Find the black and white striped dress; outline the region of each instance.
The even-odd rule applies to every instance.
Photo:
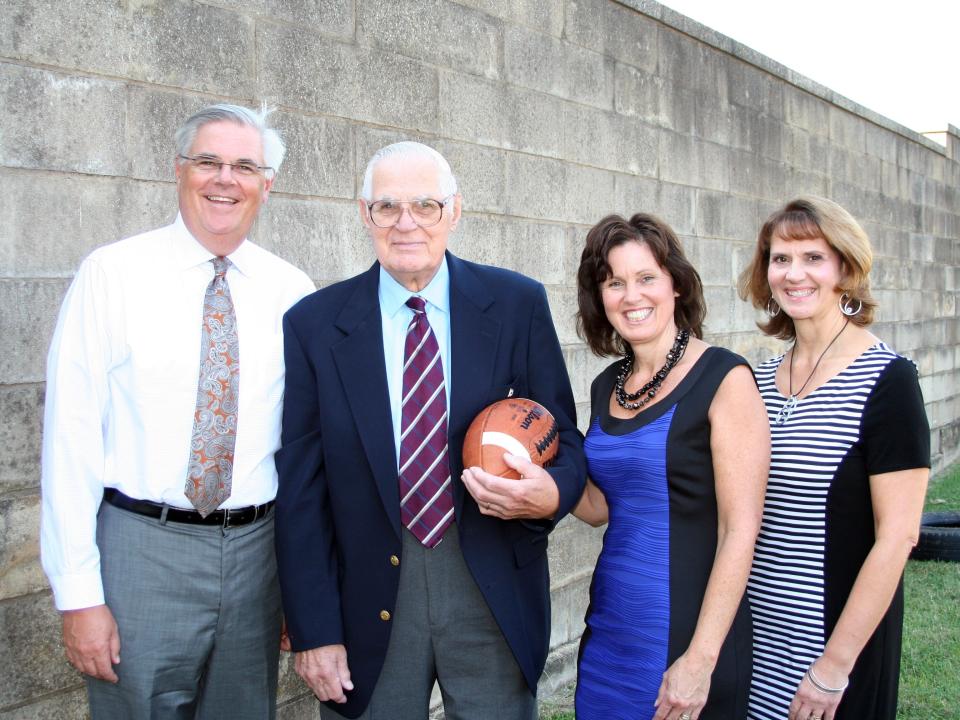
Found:
[[[759,365],[756,376],[771,426],[772,449],[770,474],[761,529],[747,589],[754,621],[754,652],[749,717],[754,720],[783,720],[806,668],[821,654],[843,608],[856,577],[875,539],[869,481],[870,475],[929,466],[929,432],[915,366],[882,343],[869,348],[848,367],[799,402],[786,422],[777,425],[778,416],[787,399],[776,389],[775,374],[783,355]],[[859,657],[836,719],[894,720],[896,710],[903,603],[901,585],[888,612]]]

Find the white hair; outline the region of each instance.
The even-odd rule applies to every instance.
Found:
[[[206,107],[188,118],[176,132],[174,138],[177,155],[189,155],[198,130],[203,126],[211,122],[228,121],[255,128],[261,135],[264,162],[266,166],[278,171],[286,152],[285,144],[276,130],[267,125],[266,119],[276,109],[264,105],[259,112],[237,105],[223,103]]]
[[[447,161],[437,150],[422,143],[411,141],[402,141],[380,148],[370,159],[365,170],[360,196],[367,201],[373,200],[372,193],[373,172],[379,162],[389,157],[402,156],[428,158],[436,164],[439,172],[439,193],[444,197],[456,194],[458,190],[457,182]]]

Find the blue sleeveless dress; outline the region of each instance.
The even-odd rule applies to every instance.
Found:
[[[609,522],[593,577],[578,669],[576,712],[577,720],[641,720],[653,717],[656,696],[666,669],[686,650],[694,631],[717,546],[717,512],[710,444],[709,407],[720,383],[731,369],[747,361],[723,348],[710,347],[701,356],[678,386],[654,405],[625,420],[610,416],[609,403],[620,361],[607,368],[593,383],[591,421],[585,444],[590,477],[604,494],[609,508]],[[751,670],[751,634],[748,604],[743,600],[721,651],[701,720],[740,720],[745,717]]]

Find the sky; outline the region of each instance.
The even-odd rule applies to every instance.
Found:
[[[757,51],[848,98],[917,132],[943,132],[949,123],[960,128],[960,0],[693,0],[658,0],[665,5]]]

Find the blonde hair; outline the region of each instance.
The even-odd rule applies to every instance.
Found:
[[[849,302],[862,305],[860,311],[849,320],[862,327],[872,323],[877,304],[871,293],[869,275],[872,264],[872,248],[867,234],[850,213],[834,201],[816,196],[802,196],[792,200],[769,216],[759,232],[755,252],[750,264],[740,275],[738,285],[740,297],[759,309],[766,310],[772,298],[767,276],[771,242],[774,236],[787,241],[822,238],[839,255],[841,263],[841,276],[838,289],[849,296]],[[764,322],[758,322],[758,326],[765,334],[788,340],[795,337],[795,327],[792,319],[785,312],[779,312]]]

